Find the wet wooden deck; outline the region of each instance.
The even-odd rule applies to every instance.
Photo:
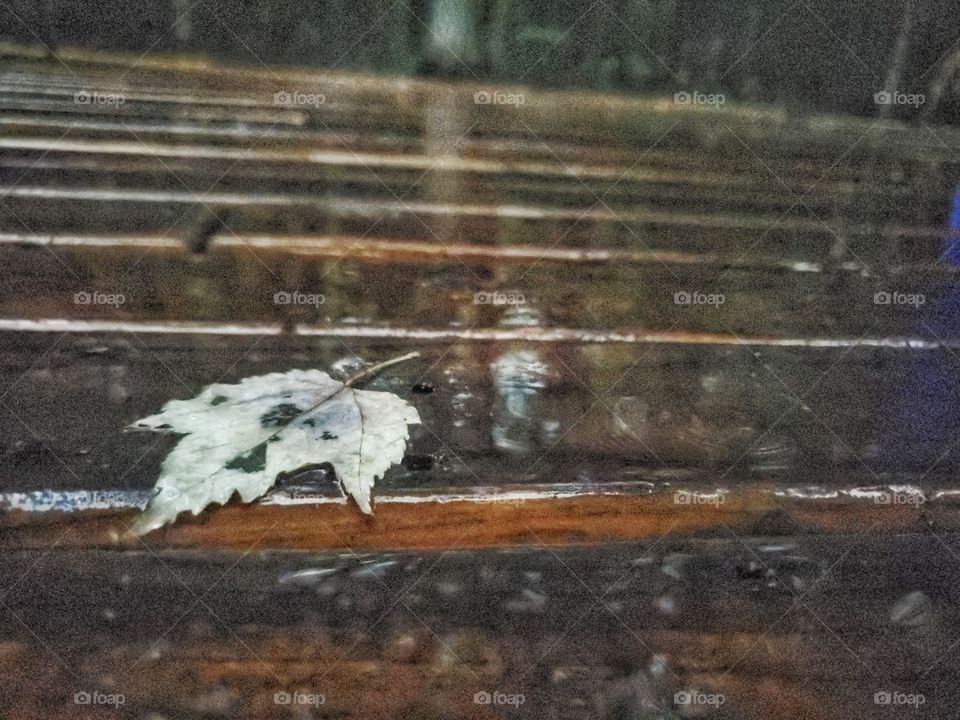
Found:
[[[957,130],[739,106],[689,107],[663,99],[497,88],[525,95],[521,106],[474,103],[483,86],[338,73],[233,68],[154,56],[135,58],[63,50],[56,60],[17,47],[0,49],[0,523],[0,708],[12,718],[62,717],[334,717],[353,718],[886,717],[913,707],[874,702],[876,692],[923,696],[926,716],[951,718],[957,692],[949,670],[960,628],[954,609],[960,552],[956,550],[960,334],[949,216],[960,154]],[[336,368],[355,356],[372,363],[413,351],[422,357],[389,370],[368,385],[405,396],[421,413],[404,458],[374,489],[374,518],[359,515],[323,468],[286,480],[264,502],[209,511],[138,541],[123,536],[173,441],[122,432],[123,426],[209,384],[293,368]],[[123,707],[74,704],[82,691],[124,695]],[[275,692],[323,694],[323,706],[274,703]],[[480,691],[525,696],[522,706],[474,703]],[[696,691],[724,696],[723,704],[683,705],[674,693]],[[312,105],[277,106],[275,93],[323,95]],[[124,102],[78,102],[83,93]]]

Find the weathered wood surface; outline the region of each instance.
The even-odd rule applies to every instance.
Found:
[[[535,542],[555,546],[624,542],[655,538],[668,534],[691,537],[709,535],[720,526],[745,537],[803,532],[825,536],[848,533],[852,527],[861,528],[872,537],[934,529],[939,532],[960,531],[960,509],[955,498],[891,492],[882,487],[854,489],[831,498],[790,497],[772,487],[758,484],[720,494],[707,492],[693,484],[694,490],[668,488],[645,495],[626,484],[615,486],[495,487],[476,493],[445,494],[390,490],[378,493],[374,517],[368,517],[329,496],[277,492],[258,505],[215,507],[197,517],[183,516],[173,525],[148,536],[152,547],[167,549],[229,549],[242,552],[255,542],[266,548],[300,550],[350,549],[380,552],[383,548],[433,550],[454,547],[523,547]],[[10,504],[0,521],[0,548],[47,550],[55,536],[59,547],[137,550],[140,541],[129,532],[138,509],[89,509],[136,499],[140,508],[145,498],[123,492],[59,495],[47,493],[9,494],[0,499],[0,506]],[[63,508],[46,510],[46,502]]]
[[[6,270],[0,290],[4,451],[0,487],[7,492],[147,489],[170,442],[121,433],[127,423],[212,382],[294,367],[331,367],[354,354],[372,362],[418,349],[423,357],[372,384],[413,398],[425,421],[415,432],[407,459],[380,484],[385,493],[445,493],[471,487],[683,484],[710,489],[777,488],[799,494],[905,484],[927,497],[952,489],[953,437],[960,401],[953,372],[960,340],[955,321],[954,267],[938,260],[954,238],[947,229],[956,131],[740,106],[706,109],[659,100],[530,90],[518,106],[475,104],[471,84],[288,70],[239,69],[175,58],[122,56],[65,50],[55,60],[4,45],[0,86],[0,257]],[[323,102],[278,106],[277,92],[323,95]],[[724,298],[722,304],[677,304],[684,293]],[[877,303],[878,294],[896,293],[915,302]],[[124,99],[113,103],[78,100],[78,93]],[[517,305],[485,302],[497,292],[519,300]],[[277,301],[278,293],[316,298],[308,303]],[[330,485],[322,472],[313,489]]]
[[[960,625],[955,605],[958,584],[956,535],[926,533],[885,537],[743,538],[722,527],[712,540],[680,541],[669,535],[640,544],[557,550],[536,546],[518,551],[464,551],[455,546],[438,553],[269,553],[254,539],[243,554],[157,552],[146,542],[137,552],[6,552],[0,570],[4,610],[0,615],[0,695],[16,718],[200,717],[483,718],[575,718],[666,717],[769,718],[898,717],[916,707],[877,705],[874,694],[892,691],[922,697],[924,717],[951,718],[958,698],[953,665]],[[275,692],[323,695],[323,706],[306,708],[274,703]],[[687,690],[724,695],[721,706],[676,704],[674,694]],[[74,692],[124,696],[122,706],[75,706]],[[520,706],[474,704],[475,692],[523,695]]]
[[[825,271],[824,264],[773,257],[735,257],[677,250],[583,249],[498,244],[494,246],[362,238],[357,236],[296,236],[219,233],[205,240],[204,254],[191,253],[176,237],[12,232],[0,236],[0,259],[21,270],[7,277],[0,293],[0,307],[8,317],[259,322],[288,321],[342,324],[346,321],[389,324],[394,327],[488,327],[509,318],[509,311],[526,310],[543,326],[622,330],[680,327],[690,331],[724,331],[744,335],[813,336],[883,334],[932,336],[921,323],[949,311],[955,272],[951,266],[915,268],[903,264],[866,276],[855,259],[835,273]],[[722,303],[692,307],[676,303],[677,293],[722,297]],[[122,304],[77,305],[76,293],[122,296]],[[877,292],[920,298],[921,305],[876,305]],[[279,304],[276,298],[294,293],[316,297],[316,302]],[[476,304],[478,292],[492,301],[502,295],[501,304]]]
[[[521,105],[475,104],[478,86],[347,74],[258,69],[238,71],[213,64],[145,56],[131,70],[128,58],[64,51],[58,64],[6,59],[8,82],[0,88],[3,221],[17,230],[190,234],[198,207],[218,216],[234,232],[345,234],[453,242],[648,248],[720,255],[733,262],[758,253],[789,260],[824,261],[853,249],[847,260],[862,260],[879,272],[902,261],[939,258],[948,197],[956,180],[956,131],[950,128],[920,129],[887,121],[787,115],[784,111],[729,105],[717,111],[660,100],[518,89],[527,100]],[[285,106],[274,101],[276,92],[324,97],[322,102]],[[82,92],[124,99],[119,105],[74,100]]]
[[[0,713],[13,718],[343,717],[359,718],[887,717],[905,708],[874,703],[876,692],[922,693],[927,716],[949,718],[958,698],[949,668],[955,637],[956,428],[960,426],[960,339],[948,220],[960,149],[956,131],[736,106],[714,111],[654,99],[533,91],[517,106],[475,104],[480,85],[291,70],[239,70],[206,62],[61,51],[58,60],[4,45],[0,51]],[[137,541],[123,534],[173,440],[122,432],[125,425],[211,383],[297,367],[348,370],[353,356],[375,363],[413,350],[422,357],[384,372],[368,385],[407,397],[421,413],[403,462],[378,482],[372,519],[343,501],[326,467],[286,479],[263,504],[218,508]],[[673,694],[686,689],[724,694],[720,707],[678,707]],[[474,705],[478,690],[524,694],[521,707]],[[323,693],[322,708],[274,704],[274,692]],[[72,703],[81,691],[124,694],[121,708]],[[317,106],[278,107],[277,93],[323,93]],[[122,105],[77,102],[82,91],[124,96]],[[723,295],[717,304],[676,304],[675,293]],[[512,293],[517,305],[485,302],[492,293]],[[304,293],[315,301],[285,303],[276,293]],[[914,299],[885,304],[881,292]]]
[[[0,469],[3,487],[10,490],[147,488],[156,476],[158,464],[175,439],[123,431],[127,425],[154,412],[170,398],[189,398],[207,384],[298,367],[334,367],[356,354],[373,363],[418,347],[423,357],[391,369],[366,387],[398,393],[417,407],[424,424],[413,427],[406,466],[392,469],[380,487],[444,488],[519,483],[574,483],[680,481],[723,487],[751,480],[792,485],[869,485],[899,482],[949,486],[956,464],[952,451],[960,399],[954,373],[956,349],[870,346],[803,347],[630,343],[531,342],[522,340],[424,341],[369,337],[289,337],[278,324],[249,335],[205,335],[141,332],[134,323],[115,333],[25,332],[4,334],[2,381],[4,461]]]

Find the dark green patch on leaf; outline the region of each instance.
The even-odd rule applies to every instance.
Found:
[[[266,455],[267,443],[263,442],[253,448],[247,452],[233,458],[224,465],[225,469],[238,469],[248,473],[258,472],[264,470],[266,465]]]
[[[225,402],[229,399],[225,396],[221,395],[216,395],[211,401],[209,405],[216,406]]]
[[[260,420],[262,427],[281,427],[287,424],[303,412],[299,407],[291,403],[281,403],[261,416]]]
[[[331,434],[328,430],[324,430],[321,435],[321,438],[325,440],[329,440],[336,439],[339,437],[338,436]]]

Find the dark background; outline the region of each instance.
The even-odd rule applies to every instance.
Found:
[[[922,108],[898,107],[890,111],[908,121],[954,122],[957,108],[949,64],[960,60],[960,12],[956,3],[943,0],[893,2],[888,0],[743,0],[735,2],[708,0],[583,0],[534,3],[527,0],[417,0],[407,3],[337,1],[309,2],[214,0],[135,3],[124,0],[0,0],[0,39],[20,43],[122,50],[200,54],[237,63],[356,69],[390,73],[511,81],[540,86],[602,89],[661,94],[685,90],[724,93],[728,99],[779,103],[795,112],[819,111],[877,115],[873,94],[887,87],[927,96]]]

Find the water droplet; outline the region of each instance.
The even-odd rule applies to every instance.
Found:
[[[278,578],[278,584],[283,585],[292,585],[302,587],[310,587],[318,585],[326,578],[338,572],[340,568],[311,568],[285,573]]]
[[[447,597],[453,597],[460,594],[462,591],[462,586],[458,583],[450,581],[440,581],[435,585],[439,593]]]
[[[591,672],[589,667],[577,665],[561,665],[553,668],[551,672],[551,682],[557,684],[580,678],[590,678]]]
[[[674,599],[671,595],[662,595],[654,600],[654,606],[661,612],[668,615],[674,615],[677,611],[676,603]]]
[[[542,314],[536,309],[528,305],[511,306],[504,312],[499,324],[506,327],[536,327],[543,324]]]
[[[386,658],[396,662],[408,662],[413,658],[418,649],[418,643],[416,638],[413,634],[406,632],[397,632],[388,637],[384,645],[384,654]]]
[[[374,562],[363,566],[353,571],[350,576],[353,578],[368,579],[384,578],[387,574],[387,570],[391,567],[399,563],[395,560],[388,560],[386,561]]]
[[[701,388],[707,393],[714,393],[718,391],[722,385],[723,377],[721,373],[716,372],[712,373],[708,373],[700,377],[700,382]]]
[[[659,654],[652,656],[648,667],[648,672],[652,675],[658,677],[665,675],[669,668],[667,656]]]
[[[348,595],[344,593],[338,596],[336,600],[336,604],[341,610],[348,611],[352,609],[354,603],[352,598]]]
[[[357,356],[347,356],[336,361],[330,366],[331,376],[339,380],[344,380],[362,370],[365,364],[363,360]]]
[[[781,552],[786,552],[792,550],[797,546],[794,545],[764,545],[759,548],[760,552],[776,553]]]
[[[683,566],[691,556],[687,554],[677,553],[672,553],[663,558],[661,567],[661,571],[668,576],[678,580],[683,578]]]
[[[543,613],[546,608],[548,597],[529,589],[525,589],[522,593],[522,599],[515,599],[507,601],[504,606],[509,612],[528,613]]]
[[[235,691],[225,686],[219,686],[209,691],[199,694],[187,699],[186,705],[192,712],[204,716],[232,716],[238,708],[241,698]]]
[[[933,606],[929,597],[923,591],[913,591],[900,598],[894,605],[890,612],[890,620],[895,624],[903,626],[917,626],[929,620],[933,610]]]
[[[334,597],[340,589],[340,582],[336,579],[331,579],[321,584],[316,588],[316,592],[319,597],[327,599]]]

